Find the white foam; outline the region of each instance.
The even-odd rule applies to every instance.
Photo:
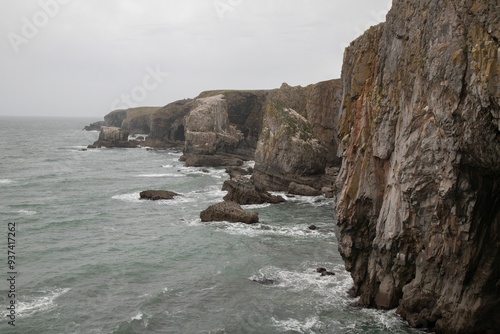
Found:
[[[311,205],[316,207],[325,206],[329,206],[333,205],[333,199],[327,199],[324,195],[316,196],[307,196],[295,195],[291,195],[285,192],[269,192],[272,194],[281,196],[288,202],[296,203],[304,205],[304,204]]]
[[[272,280],[275,282],[271,285],[267,285],[266,288],[273,288],[289,290],[293,292],[302,295],[306,294],[315,300],[315,302],[327,307],[348,307],[354,300],[348,296],[348,290],[353,284],[352,279],[341,264],[335,265],[332,263],[321,263],[320,266],[324,266],[334,271],[335,275],[331,276],[321,276],[315,269],[319,265],[314,263],[307,263],[307,269],[300,271],[294,271],[280,268],[273,266],[264,267],[255,275],[248,278],[253,281]]]
[[[132,322],[134,320],[142,320],[143,316],[143,313],[139,312],[137,315],[131,318]]]
[[[153,178],[170,177],[184,177],[186,176],[182,174],[164,173],[161,173],[157,174],[142,174],[137,176],[140,177]]]
[[[234,235],[242,235],[250,237],[255,237],[265,235],[285,236],[290,237],[313,238],[322,238],[329,239],[335,237],[335,233],[331,231],[327,232],[319,230],[310,230],[307,225],[283,226],[268,225],[263,223],[253,224],[236,223],[222,222],[215,223],[227,233]]]
[[[125,194],[112,196],[112,199],[115,199],[120,200],[124,202],[131,203],[141,203],[140,197],[139,192],[135,192],[133,193]]]
[[[191,203],[196,201],[196,199],[184,196],[185,195],[180,195],[182,196],[175,196],[174,199],[168,200],[161,200],[155,202],[160,205],[176,205],[184,203]]]
[[[172,165],[162,165],[163,168],[171,168],[175,166]]]
[[[46,311],[52,309],[58,305],[54,302],[57,298],[71,290],[70,288],[61,289],[45,290],[40,292],[45,295],[37,297],[27,298],[27,300],[20,300],[17,309],[17,313],[19,317],[28,317],[36,313]]]
[[[0,184],[9,184],[14,183],[14,181],[10,179],[0,179]]]
[[[242,205],[242,208],[247,209],[256,209],[265,208],[271,206],[271,204],[269,203],[264,203],[262,204],[254,204],[246,205]]]
[[[278,327],[285,331],[291,331],[301,333],[309,333],[314,328],[323,325],[319,319],[320,318],[316,317],[310,317],[301,322],[300,320],[290,318],[286,320],[278,320],[273,317],[271,319],[276,327]]]
[[[18,211],[17,212],[17,213],[28,216],[32,216],[37,214],[37,212],[36,211],[24,210],[20,210]]]

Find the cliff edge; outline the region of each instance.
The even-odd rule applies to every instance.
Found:
[[[399,312],[412,326],[429,328],[439,333],[498,333],[500,328],[500,185],[500,7],[497,0],[394,0],[386,22],[371,28],[346,49],[342,74],[343,95],[339,131],[339,151],[343,159],[342,167],[337,181],[336,216],[338,227],[339,249],[354,280],[354,289],[362,305],[388,309],[397,307]]]

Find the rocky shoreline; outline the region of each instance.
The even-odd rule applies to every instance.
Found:
[[[283,200],[268,191],[284,191],[301,195],[333,197],[335,218],[338,228],[339,251],[354,280],[353,295],[360,297],[359,306],[394,309],[412,326],[440,333],[500,333],[500,241],[500,8],[495,0],[422,1],[394,1],[386,22],[370,28],[346,49],[341,79],[331,80],[303,87],[284,84],[279,89],[255,91],[207,91],[192,99],[177,101],[166,106],[113,111],[103,121],[91,124],[86,130],[100,129],[99,141],[88,147],[181,147],[184,154],[182,160],[189,166],[226,166],[231,178],[224,183],[225,201],[202,212],[202,220],[258,222],[258,214],[241,209],[240,204],[279,203]],[[240,167],[248,160],[255,160],[255,167],[249,172]],[[146,140],[129,140],[131,134],[147,134]]]

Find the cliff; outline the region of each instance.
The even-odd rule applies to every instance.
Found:
[[[439,333],[500,332],[500,166],[500,8],[496,0],[418,0],[410,1],[394,0],[386,22],[370,29],[346,49],[342,74],[343,95],[339,132],[342,167],[337,182],[336,216],[338,227],[339,250],[354,280],[354,292],[360,296],[361,305],[388,309],[398,307],[398,312],[414,327],[429,327]]]
[[[262,119],[263,105],[267,98],[269,91],[210,91],[201,93],[195,100],[192,108],[184,118],[185,136],[184,152],[187,165],[201,166],[236,165],[241,164],[242,160],[251,160],[254,156],[258,138],[262,125]]]
[[[289,190],[289,186],[293,182],[314,187],[320,191],[325,185],[330,185],[333,179],[325,174],[325,169],[334,165],[338,162],[336,158],[337,142],[337,121],[340,109],[341,91],[340,80],[332,80],[304,87],[291,87],[284,83],[280,89],[271,93],[264,108],[263,125],[255,155],[255,166],[253,178],[258,187],[270,190]]]

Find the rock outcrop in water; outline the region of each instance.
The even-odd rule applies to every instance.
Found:
[[[497,0],[420,0],[409,1],[395,0],[385,23],[371,28],[347,48],[342,71],[343,101],[339,132],[343,162],[337,184],[339,191],[336,203],[336,213],[339,231],[339,249],[354,280],[354,288],[362,305],[387,309],[397,307],[399,313],[413,326],[430,328],[439,333],[498,333],[500,328],[500,166],[500,8]]]
[[[270,203],[273,204],[281,203],[286,201],[283,197],[271,194],[266,191],[257,188],[252,180],[241,176],[237,176],[229,180],[226,180],[223,185],[222,190],[228,191],[227,195],[223,197],[225,201],[230,201],[235,202],[242,205]]]
[[[154,201],[161,200],[170,200],[175,198],[175,196],[179,196],[180,195],[176,193],[171,191],[161,190],[148,190],[140,192],[140,199],[150,200]]]
[[[259,219],[257,212],[245,210],[238,204],[234,202],[222,202],[210,206],[199,214],[202,222],[221,221],[236,222],[240,222],[250,224],[258,223]]]

